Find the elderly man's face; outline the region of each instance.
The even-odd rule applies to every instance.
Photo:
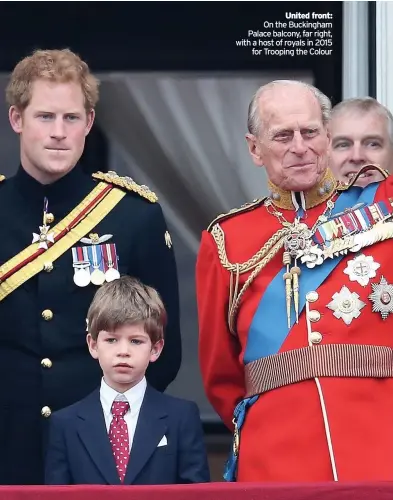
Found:
[[[319,103],[310,90],[300,87],[282,85],[266,91],[260,98],[259,105],[262,127],[258,137],[246,135],[250,153],[256,165],[265,167],[270,181],[282,189],[296,191],[304,191],[313,187],[322,177],[327,165],[327,151],[329,144],[329,135],[322,121],[322,114]]]
[[[392,142],[389,137],[387,119],[376,111],[362,112],[354,110],[344,110],[333,117],[329,126],[331,133],[332,141],[330,151],[330,160],[329,164],[336,178],[346,183],[357,173],[360,168],[366,164],[372,163],[388,170],[392,170],[393,150]],[[369,184],[384,179],[378,171],[369,171],[358,178],[356,185],[363,187]]]

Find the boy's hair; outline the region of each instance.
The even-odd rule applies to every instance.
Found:
[[[6,98],[9,106],[15,106],[22,112],[29,104],[31,99],[32,85],[36,80],[44,80],[63,83],[74,82],[80,84],[84,97],[85,109],[88,112],[95,108],[99,95],[99,82],[97,78],[92,75],[87,64],[76,54],[67,48],[62,50],[37,50],[29,56],[24,58],[17,64],[12,73],[6,91]]]
[[[88,330],[94,340],[96,340],[100,331],[106,331],[111,332],[124,325],[142,324],[153,344],[164,338],[164,331],[167,321],[167,314],[163,303],[157,291],[153,288],[143,284],[138,280],[129,276],[123,276],[118,279],[105,284],[98,289],[88,310],[87,319]]]

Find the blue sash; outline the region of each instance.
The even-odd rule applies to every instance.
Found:
[[[291,315],[291,324],[288,330],[285,294],[285,287],[283,276],[285,270],[281,269],[269,285],[261,299],[250,326],[244,360],[245,364],[265,356],[276,354],[279,350],[296,320],[294,309]],[[303,264],[298,264],[301,269],[301,274],[299,282],[299,316],[305,305],[305,294],[301,290],[316,290],[336,267],[344,256],[340,256],[325,261],[322,265],[313,268],[309,268]],[[361,202],[368,204],[373,202],[379,183],[373,183],[363,189],[356,187],[342,193],[337,200],[331,216],[339,213]]]

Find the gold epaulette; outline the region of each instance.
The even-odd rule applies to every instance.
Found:
[[[0,174],[0,182],[3,182],[6,178],[4,175]]]
[[[362,174],[370,170],[378,170],[384,178],[385,180],[391,174],[386,170],[381,168],[379,165],[373,164],[368,164],[366,165],[365,165],[358,171],[356,175],[352,177],[350,181],[346,184],[340,182],[337,188],[337,191],[345,191],[347,190],[354,185],[360,176]]]
[[[131,178],[127,176],[123,177],[118,175],[116,172],[112,171],[105,173],[99,171],[92,174],[93,178],[118,186],[132,192],[134,192],[153,203],[157,202],[158,198],[155,193],[150,190],[147,186],[138,184]]]
[[[239,213],[248,211],[258,207],[259,206],[265,201],[266,197],[260,199],[256,199],[251,202],[243,204],[241,207],[232,209],[228,212],[223,214],[218,215],[209,225],[207,229],[210,232],[212,228],[217,222],[222,221],[234,215]]]

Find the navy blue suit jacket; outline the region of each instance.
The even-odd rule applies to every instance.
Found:
[[[157,391],[148,385],[140,412],[133,441],[124,484],[172,484],[210,482],[210,478],[202,428],[198,408],[195,403],[175,398]],[[71,406],[54,413],[51,417],[45,472],[45,483],[50,485],[69,484],[120,484],[109,440],[100,399],[99,388],[87,397]],[[156,447],[165,434],[168,445]]]

